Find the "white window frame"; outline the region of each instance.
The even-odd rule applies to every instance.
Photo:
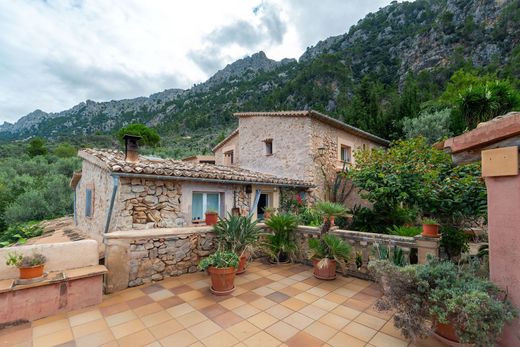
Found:
[[[217,206],[218,204],[217,212],[220,217],[221,213],[221,196],[222,192],[214,191],[216,192],[208,191],[193,191],[192,194],[192,205],[193,203],[193,195],[196,194],[202,194],[202,215],[204,216],[207,210],[207,194],[216,194],[218,198]],[[191,213],[192,215],[191,217],[194,221],[193,216],[193,207]]]
[[[342,162],[351,163],[352,161],[352,147],[347,145],[342,144],[340,147],[340,159]],[[343,158],[344,156],[346,159],[345,161]]]

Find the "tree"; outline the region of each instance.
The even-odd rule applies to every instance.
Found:
[[[76,148],[73,146],[67,143],[60,143],[53,151],[53,153],[57,156],[61,158],[73,157],[76,156],[77,152]]]
[[[403,131],[407,139],[409,139],[421,136],[425,138],[429,144],[432,144],[442,139],[442,138],[451,136],[450,126],[451,116],[451,109],[445,109],[438,111],[421,113],[418,118],[403,118]]]
[[[160,140],[160,136],[158,134],[154,129],[150,128],[143,124],[135,123],[136,124],[131,124],[125,127],[120,129],[117,134],[118,139],[122,142],[124,141],[123,138],[126,134],[130,135],[141,136],[142,138],[140,141],[141,144],[145,146],[155,147],[159,144]]]
[[[28,147],[27,152],[31,158],[39,155],[43,155],[47,154],[48,151],[45,145],[45,140],[39,137],[34,137],[36,138],[31,139]]]

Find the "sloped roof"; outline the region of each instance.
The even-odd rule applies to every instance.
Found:
[[[217,145],[213,147],[212,151],[214,151],[221,147],[226,143],[233,137],[239,133],[239,129],[237,128],[232,132],[223,140],[217,144]]]
[[[337,128],[377,143],[384,146],[388,146],[390,143],[389,141],[377,136],[352,126],[314,110],[299,110],[295,111],[285,111],[263,112],[241,112],[233,114],[238,117],[258,116],[273,117],[310,117]]]
[[[134,163],[125,161],[125,154],[119,151],[102,149],[84,149],[79,151],[78,156],[90,162],[115,174],[126,175],[124,174],[167,176],[189,180],[208,181],[235,183],[239,184],[260,183],[281,186],[288,186],[311,187],[311,183],[302,180],[280,177],[231,166],[225,166],[210,164],[187,162],[178,160],[155,158],[140,156],[138,161]]]

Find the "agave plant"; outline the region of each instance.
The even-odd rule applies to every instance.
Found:
[[[321,268],[326,266],[330,260],[335,260],[344,273],[346,269],[347,262],[350,258],[352,250],[351,246],[346,242],[337,236],[332,234],[325,234],[318,238],[310,238],[308,241],[310,251],[309,258],[312,259],[320,259],[317,266]]]
[[[294,232],[298,224],[297,218],[293,215],[289,214],[280,214],[271,216],[272,217],[264,222],[269,228],[273,230],[274,234],[266,234],[267,241],[264,248],[273,261],[279,262],[288,259],[293,259],[297,248],[295,239]]]
[[[213,230],[216,235],[219,249],[225,251],[234,253],[240,256],[245,253],[253,254],[255,249],[258,244],[259,236],[261,231],[257,224],[257,222],[252,220],[252,216],[247,217],[228,214],[226,218],[220,219],[218,223],[214,225]]]

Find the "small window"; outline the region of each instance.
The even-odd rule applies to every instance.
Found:
[[[224,161],[225,165],[233,165],[234,163],[234,154],[232,149],[231,151],[224,152]]]
[[[342,145],[340,155],[341,161],[349,163],[351,163],[351,148],[350,146]]]
[[[265,154],[268,155],[272,155],[273,153],[273,144],[272,139],[269,139],[264,141],[265,143]]]
[[[366,150],[366,144],[362,144],[362,149],[365,150]]]
[[[87,217],[92,217],[93,213],[93,193],[92,189],[86,189],[86,196],[85,215]]]
[[[220,193],[211,193],[193,192],[192,199],[192,221],[203,221],[205,218],[205,214],[207,210],[216,210],[220,213]]]

